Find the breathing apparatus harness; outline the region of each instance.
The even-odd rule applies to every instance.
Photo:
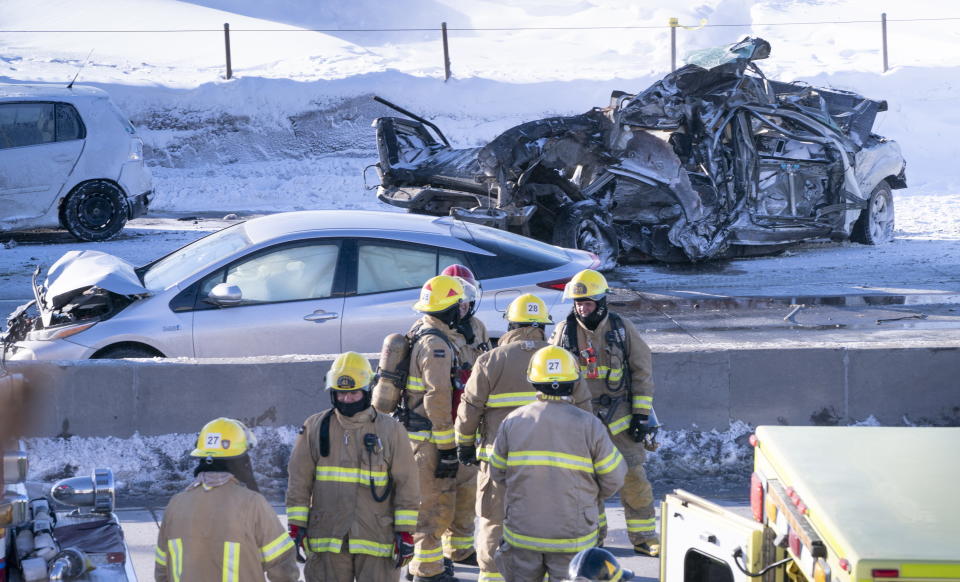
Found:
[[[616,384],[611,384],[609,369],[604,378],[606,390],[615,395],[603,394],[599,397],[592,400],[593,404],[601,408],[606,408],[606,414],[601,417],[605,425],[613,421],[613,417],[623,401],[632,397],[632,376],[629,361],[630,347],[629,338],[621,317],[612,311],[608,311],[607,316],[610,322],[611,329],[605,334],[606,350],[613,364],[613,354],[610,346],[616,345],[619,349],[621,356],[622,374]],[[561,342],[561,346],[586,362],[588,366],[597,364],[597,352],[592,346],[580,351],[577,332],[579,325],[575,312],[571,311],[567,318]]]

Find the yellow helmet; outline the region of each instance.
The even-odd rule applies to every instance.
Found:
[[[240,421],[233,419],[221,417],[207,423],[199,433],[196,448],[189,454],[194,457],[232,458],[240,456],[256,446],[256,438],[250,430]]]
[[[563,300],[583,300],[588,299],[597,301],[605,297],[609,290],[607,282],[604,276],[597,271],[590,269],[585,269],[576,274],[565,286],[563,294]]]
[[[419,299],[412,307],[417,311],[424,313],[435,313],[443,311],[459,303],[464,297],[464,289],[460,282],[454,277],[443,275],[438,275],[428,280],[422,287]]]
[[[551,317],[544,301],[535,295],[529,293],[521,295],[513,300],[508,307],[505,317],[510,323],[531,323],[544,325],[552,323]]]
[[[350,391],[358,389],[369,391],[373,378],[373,371],[367,359],[357,352],[349,351],[341,354],[336,358],[326,376],[326,386],[332,390],[345,391]]]
[[[550,345],[542,348],[533,354],[528,367],[527,376],[528,381],[534,384],[541,384],[575,382],[580,378],[578,362],[575,357],[567,350],[559,346]]]

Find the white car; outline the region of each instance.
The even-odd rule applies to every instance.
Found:
[[[0,231],[63,227],[83,241],[100,241],[116,236],[129,219],[146,213],[152,193],[152,177],[143,160],[143,144],[135,129],[102,89],[83,86],[25,85],[0,84]]]
[[[564,285],[578,271],[599,266],[597,256],[585,251],[555,247],[520,235],[457,220],[387,212],[330,210],[281,213],[258,218],[215,232],[139,269],[115,256],[92,250],[70,251],[51,266],[43,283],[35,279],[34,300],[22,306],[9,318],[7,333],[1,337],[8,360],[49,360],[186,356],[202,358],[379,351],[386,334],[407,331],[419,314],[411,310],[423,283],[450,264],[465,264],[475,273],[483,290],[476,315],[486,324],[492,338],[500,337],[508,325],[502,316],[510,301],[522,293],[535,293],[545,301],[555,321],[566,316],[571,306],[560,302]]]

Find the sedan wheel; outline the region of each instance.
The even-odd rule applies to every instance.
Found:
[[[601,262],[600,268],[604,270],[615,267],[619,253],[619,243],[613,228],[603,220],[602,212],[598,205],[591,201],[584,201],[569,206],[562,210],[555,224],[553,244],[564,247],[581,249],[596,254]]]
[[[62,211],[62,222],[64,227],[81,241],[100,241],[109,239],[119,233],[126,223],[128,214],[125,194],[116,186],[107,181],[94,181],[82,185],[66,198]]]
[[[891,190],[886,181],[881,181],[871,194],[867,208],[863,210],[854,227],[851,238],[856,242],[872,245],[882,244],[892,240],[895,219],[894,204]]]

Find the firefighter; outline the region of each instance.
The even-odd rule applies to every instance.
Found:
[[[593,415],[573,405],[571,393],[579,377],[578,362],[566,349],[550,345],[535,352],[530,360],[527,379],[537,391],[537,401],[523,406],[510,413],[500,426],[490,459],[493,479],[503,485],[504,503],[503,541],[496,554],[496,563],[506,582],[540,582],[547,573],[551,580],[565,578],[570,562],[576,553],[595,546],[598,540],[599,506],[622,486],[626,468],[621,455],[614,446],[602,422]]]
[[[544,328],[552,323],[547,307],[539,297],[525,293],[513,300],[507,310],[508,331],[500,339],[496,348],[480,356],[467,383],[459,408],[455,427],[459,458],[464,465],[480,465],[475,506],[475,513],[479,520],[476,544],[476,554],[480,569],[479,582],[503,580],[496,567],[494,553],[501,540],[503,515],[502,492],[491,478],[489,457],[498,428],[505,417],[516,408],[536,400],[536,394],[525,378],[530,359],[536,350],[548,345]],[[577,405],[592,413],[591,396],[585,384],[579,381],[573,395]]]
[[[263,582],[265,573],[270,582],[296,582],[299,578],[294,546],[273,509],[259,492],[254,478],[248,452],[256,445],[256,438],[241,422],[227,418],[219,418],[207,423],[199,434],[196,448],[189,454],[200,459],[194,473],[196,479],[184,490],[171,499],[164,512],[155,551],[155,580],[159,582],[190,580],[221,580],[233,582]]]
[[[289,535],[308,551],[304,574],[307,582],[377,582],[396,581],[403,561],[413,554],[413,532],[417,522],[419,499],[418,477],[406,430],[391,417],[377,412],[371,405],[372,370],[367,359],[355,352],[346,352],[336,358],[326,377],[332,408],[306,418],[295,443],[288,465],[289,478],[286,499]]]
[[[574,306],[566,320],[558,325],[550,341],[571,351],[579,361],[580,369],[593,396],[594,412],[607,426],[614,443],[624,457],[629,468],[620,498],[624,508],[629,538],[637,554],[655,556],[659,555],[659,539],[656,533],[652,488],[643,469],[645,457],[644,438],[649,430],[648,421],[653,399],[652,359],[650,350],[630,321],[607,309],[608,285],[603,275],[588,268],[575,275],[565,287],[564,298],[574,300]],[[601,546],[605,529],[605,522],[601,528]]]
[[[454,514],[452,525],[443,535],[444,563],[449,569],[454,562],[476,566],[477,562],[474,534],[476,519],[474,507],[477,491],[477,467],[473,465],[465,465],[458,468]],[[463,265],[455,264],[445,268],[440,274],[456,277],[464,288],[464,299],[460,304],[460,321],[456,329],[464,340],[462,348],[458,354],[461,362],[459,377],[459,386],[465,385],[479,356],[489,350],[489,339],[487,329],[483,322],[474,316],[477,308],[480,296],[479,286],[471,270]],[[458,389],[453,393],[453,411],[457,411],[463,392]]]
[[[416,549],[409,570],[416,582],[456,582],[451,564],[445,565],[441,536],[451,528],[454,518],[458,468],[453,422],[453,396],[458,387],[464,338],[457,332],[464,295],[463,285],[454,277],[439,275],[425,282],[413,309],[423,314],[407,335],[417,338],[410,351],[410,361],[400,417],[407,426],[420,476],[420,514],[415,535]]]

